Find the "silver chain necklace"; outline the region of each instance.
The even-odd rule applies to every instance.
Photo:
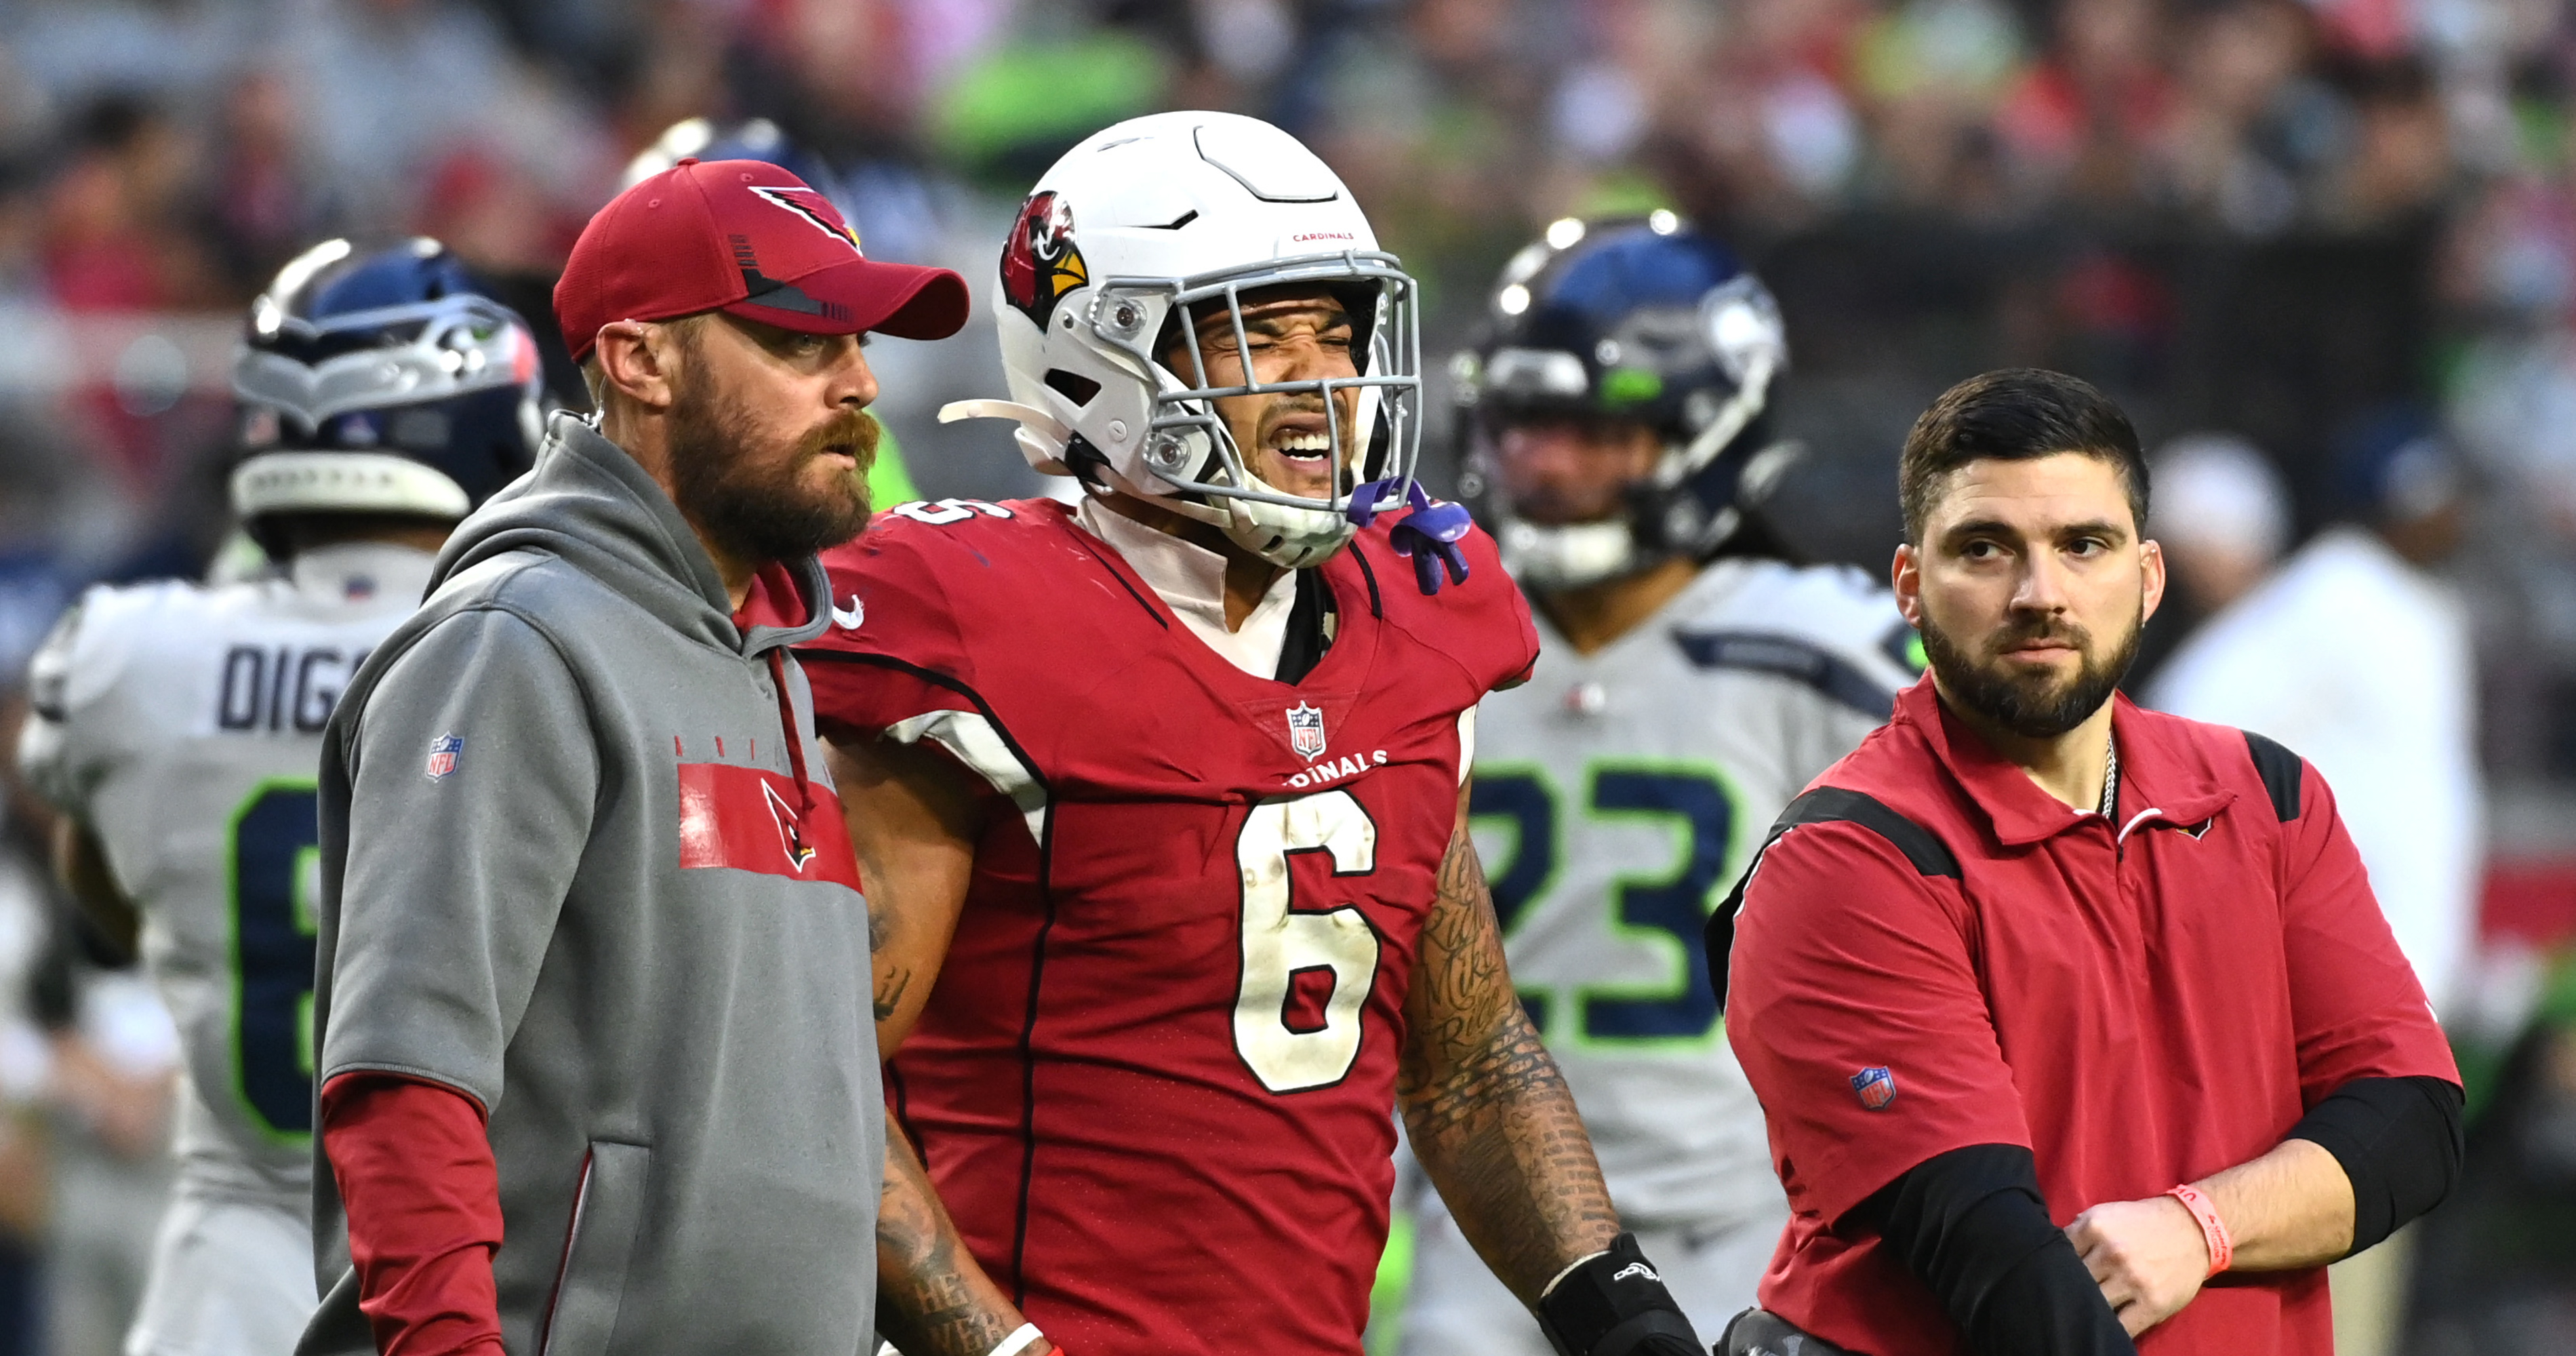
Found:
[[[2108,741],[2106,771],[2100,805],[2100,813],[2107,819],[2117,819],[2117,795],[2119,779],[2119,757],[2115,736]]]

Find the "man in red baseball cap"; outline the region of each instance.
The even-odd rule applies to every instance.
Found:
[[[878,393],[856,337],[871,330],[919,340],[948,337],[963,325],[970,300],[962,278],[948,270],[867,259],[857,236],[825,196],[775,164],[685,159],[623,191],[593,218],[576,243],[554,298],[561,330],[592,391],[600,434],[635,457],[672,498],[711,554],[737,607],[758,564],[806,555],[855,535],[869,514],[864,479],[878,440],[878,425],[863,409]]]
[[[867,907],[793,646],[835,622],[817,553],[864,528],[878,386],[859,347],[865,331],[943,338],[963,324],[968,293],[954,272],[868,260],[832,205],[789,173],[758,161],[684,162],[620,194],[584,230],[556,293],[558,315],[600,407],[596,423],[557,414],[531,471],[459,525],[438,559],[424,606],[369,655],[328,726],[316,801],[323,861],[315,1019],[319,1099],[316,1235],[326,1297],[299,1349],[320,1356],[610,1349],[640,1353],[845,1351],[871,1330],[884,1111],[869,1003]]]

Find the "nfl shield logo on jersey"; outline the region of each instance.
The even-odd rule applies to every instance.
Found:
[[[1308,703],[1302,702],[1297,706],[1289,709],[1286,713],[1292,748],[1298,755],[1310,761],[1321,755],[1327,746],[1322,712]]]
[[[461,737],[450,732],[434,738],[430,743],[425,769],[426,776],[433,781],[444,779],[456,770],[464,743]]]
[[[1894,1099],[1896,1090],[1891,1071],[1884,1066],[1865,1068],[1851,1077],[1850,1082],[1864,1107],[1873,1111],[1885,1109]]]

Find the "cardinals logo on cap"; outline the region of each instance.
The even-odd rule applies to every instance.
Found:
[[[859,236],[845,221],[819,190],[803,186],[754,186],[749,190],[761,199],[792,213],[864,256]]]
[[[1001,283],[1007,300],[1043,330],[1062,295],[1088,282],[1087,265],[1073,239],[1072,209],[1054,192],[1035,194],[1026,201],[1006,242],[1000,265]]]

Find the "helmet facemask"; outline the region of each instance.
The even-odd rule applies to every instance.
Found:
[[[1011,399],[952,402],[940,418],[1011,418],[1021,453],[1041,473],[1077,475],[1093,493],[1123,492],[1220,529],[1237,547],[1283,567],[1311,566],[1329,557],[1373,514],[1413,503],[1422,416],[1417,287],[1377,239],[1338,175],[1292,136],[1259,120],[1221,112],[1180,111],[1136,117],[1103,129],[1065,153],[1041,176],[1004,241],[992,303]],[[1226,335],[1251,360],[1248,314],[1283,288],[1333,294],[1353,319],[1352,361],[1290,380],[1217,382],[1197,340]],[[1239,445],[1226,414],[1290,398],[1316,402],[1332,459],[1329,477],[1298,447],[1288,488],[1255,474],[1266,449]],[[1278,432],[1277,409],[1263,409],[1263,437]]]
[[[1765,410],[1772,381],[1787,363],[1777,304],[1754,276],[1741,273],[1703,296],[1686,326],[1725,382],[1692,391],[1671,424],[1656,424],[1663,446],[1650,473],[1625,487],[1619,513],[1605,520],[1554,524],[1524,518],[1501,477],[1497,426],[1531,416],[1601,417],[1600,394],[1582,359],[1570,352],[1503,347],[1483,362],[1460,355],[1462,489],[1494,535],[1506,567],[1523,585],[1546,591],[1578,588],[1646,570],[1678,555],[1704,560],[1726,545],[1746,521],[1737,488],[1757,467],[1766,486],[1796,453],[1791,447],[1761,447],[1746,437]]]
[[[1187,279],[1108,278],[1099,285],[1088,309],[1097,339],[1152,380],[1150,414],[1136,462],[1159,486],[1139,486],[1107,470],[1116,487],[1218,527],[1239,545],[1277,565],[1292,568],[1318,564],[1350,540],[1352,508],[1390,509],[1404,502],[1418,458],[1420,377],[1414,281],[1385,253],[1354,252],[1253,265]],[[1276,292],[1306,283],[1352,307],[1354,375],[1252,381],[1252,346],[1244,317],[1247,292]],[[1216,402],[1245,396],[1302,397],[1320,400],[1333,467],[1330,497],[1308,498],[1270,484],[1257,474]],[[1245,381],[1221,385],[1212,377],[1198,338],[1201,326],[1215,321],[1230,326]]]

